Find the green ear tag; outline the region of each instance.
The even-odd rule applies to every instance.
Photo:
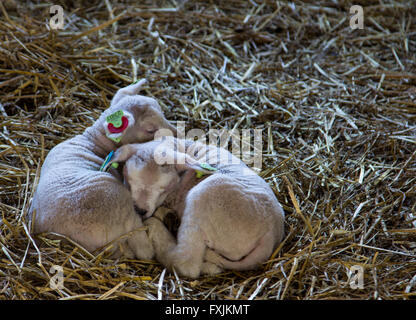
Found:
[[[206,163],[201,163],[200,166],[202,168],[209,171],[217,171],[218,169],[213,167]]]
[[[201,163],[200,166],[202,168],[209,171],[217,171],[218,169],[213,167],[206,163]],[[195,173],[196,173],[196,177],[199,178],[203,178],[201,177],[205,175],[208,173],[201,172],[203,171],[196,170]]]
[[[114,154],[114,151],[111,151],[106,157],[99,170],[100,171],[104,171],[104,170],[109,162],[110,162]],[[113,165],[116,163],[111,164]]]
[[[106,121],[109,123],[113,124],[114,127],[118,128],[122,126],[122,120],[123,112],[122,110],[118,110],[118,111],[106,117]]]

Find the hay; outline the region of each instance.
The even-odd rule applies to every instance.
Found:
[[[324,299],[407,299],[416,296],[416,89],[416,8],[413,1],[357,1],[365,8],[364,30],[350,30],[349,23],[350,1],[221,1],[175,1],[141,4],[112,1],[76,1],[72,6],[57,0],[65,9],[66,29],[48,32],[49,4],[8,0],[0,3],[0,142],[0,298],[7,299]],[[143,76],[150,80],[145,92],[159,101],[169,119],[185,121],[187,128],[263,128],[263,176],[270,183],[287,214],[285,240],[260,270],[246,272],[225,272],[217,276],[190,281],[165,271],[156,261],[109,260],[103,251],[91,254],[75,244],[44,235],[35,242],[30,236],[26,215],[44,158],[53,146],[81,132],[90,125],[108,105],[115,90]],[[352,288],[348,282],[348,269],[360,265],[364,270],[363,288]],[[64,288],[55,290],[49,286],[52,265],[63,266]]]

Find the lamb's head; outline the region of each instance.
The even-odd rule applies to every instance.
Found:
[[[125,145],[117,149],[109,165],[114,162],[120,163],[124,161],[123,173],[126,186],[130,189],[137,211],[146,217],[150,217],[159,206],[163,204],[167,196],[177,188],[186,174],[197,171],[203,174],[208,174],[212,172],[203,168],[195,159],[184,153],[176,151],[171,144],[167,144],[160,141],[151,141],[146,143]]]
[[[108,138],[118,143],[125,144],[143,142],[154,139],[155,132],[161,129],[169,129],[173,134],[177,133],[175,127],[165,118],[161,109],[158,103],[155,99],[137,94],[143,85],[147,81],[143,79],[140,81],[118,90],[111,102],[111,106],[102,115],[103,119],[102,124]]]

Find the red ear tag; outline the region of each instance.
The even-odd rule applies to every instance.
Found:
[[[108,131],[111,133],[119,133],[124,131],[128,126],[129,121],[128,121],[127,117],[123,116],[122,117],[122,123],[120,127],[115,127],[112,123],[108,123]]]

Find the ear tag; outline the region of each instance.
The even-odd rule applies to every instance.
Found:
[[[114,151],[111,151],[107,156],[104,161],[102,165],[101,166],[99,171],[105,172],[107,171],[109,166],[108,165],[112,158],[114,154]],[[115,162],[111,164],[111,168],[112,167],[116,169],[117,169],[119,165],[119,164]]]
[[[206,163],[201,163],[200,166],[202,168],[209,171],[217,171],[218,169],[213,167],[210,165]]]
[[[119,143],[121,141],[121,137],[109,137],[109,136],[107,137],[117,143]]]
[[[129,120],[127,116],[125,116],[122,110],[119,110],[115,112],[106,117],[106,125],[107,137],[117,143],[119,143],[120,142],[124,131],[128,128],[129,124]]]
[[[122,110],[118,110],[118,111],[106,117],[106,120],[108,124],[112,124],[114,127],[118,128],[122,126],[122,122],[123,112]]]
[[[202,168],[209,171],[217,171],[218,169],[213,167],[206,163],[201,163],[200,166]],[[198,170],[194,171],[196,172],[196,177],[199,178],[203,178],[201,177],[208,174],[206,173]]]

